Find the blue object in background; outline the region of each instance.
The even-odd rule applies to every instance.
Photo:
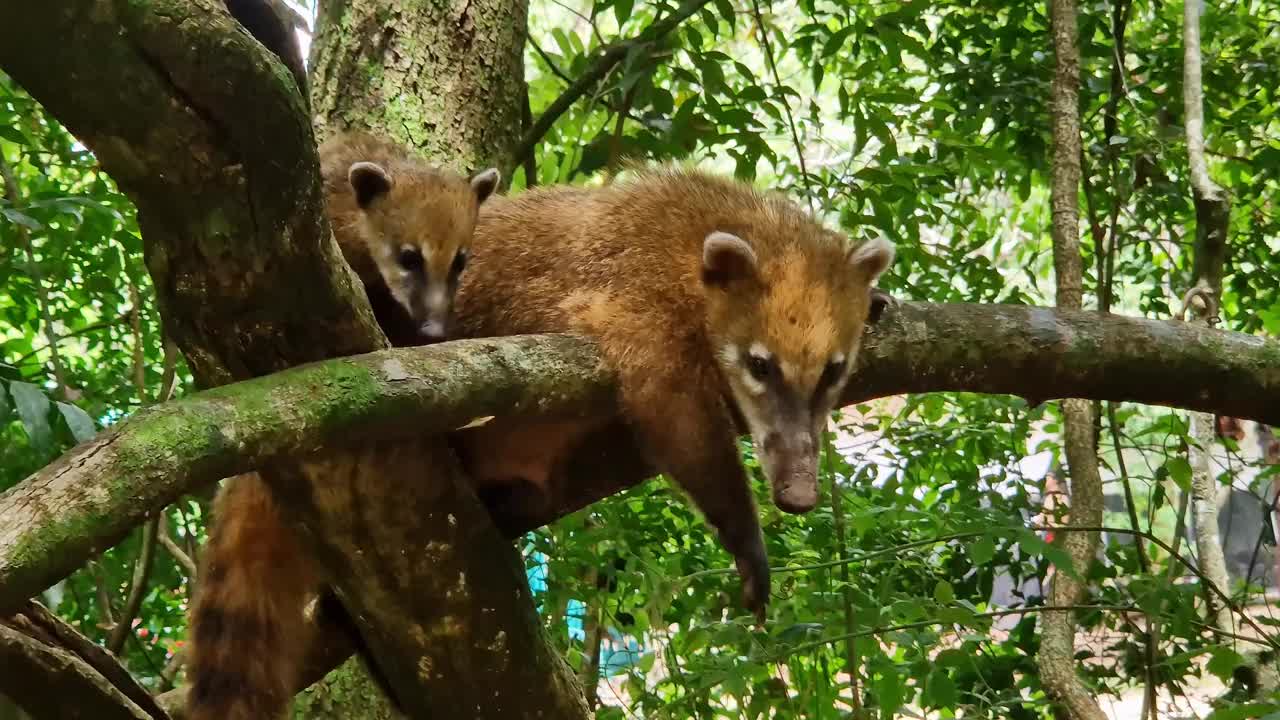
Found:
[[[600,662],[600,673],[604,678],[624,673],[636,664],[645,651],[635,638],[625,637],[613,627],[607,627],[606,632],[607,636],[602,643]],[[528,583],[535,598],[547,591],[546,569],[547,561],[546,555],[530,549],[527,553],[528,566],[526,572]],[[566,610],[566,622],[570,638],[580,641],[585,641],[583,620],[586,610],[585,604],[577,600],[569,600]]]

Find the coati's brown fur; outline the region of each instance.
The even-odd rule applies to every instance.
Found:
[[[456,298],[457,336],[469,337],[554,332],[579,333],[597,339],[604,357],[620,377],[621,412],[651,463],[685,489],[719,533],[743,577],[745,605],[762,617],[769,586],[767,559],[755,508],[736,444],[737,427],[751,432],[780,509],[804,513],[817,503],[816,465],[820,434],[853,366],[871,303],[871,285],[893,258],[893,245],[879,239],[854,247],[780,195],[760,192],[743,183],[688,170],[665,168],[641,171],[634,178],[597,189],[549,188],[497,200],[483,207],[473,242],[475,257]],[[494,503],[511,491],[524,502],[558,497],[564,463],[587,432],[613,418],[527,424],[497,421],[467,433],[460,449],[481,496]]]
[[[192,720],[254,720],[279,717],[293,695],[309,638],[305,608],[320,588],[320,579],[311,558],[302,551],[292,529],[285,525],[261,477],[252,473],[229,479],[219,494],[191,618],[188,717]],[[349,133],[334,137],[320,148],[327,214],[345,258],[359,276],[382,329],[394,346],[418,345],[442,339],[479,210],[499,182],[498,170],[490,169],[467,179],[419,160],[407,150],[365,134]],[[407,253],[418,259],[407,268],[400,258]]]
[[[467,179],[449,170],[429,165],[405,148],[364,133],[346,132],[327,140],[319,149],[328,218],[345,258],[363,282],[378,321],[393,346],[421,345],[446,338],[453,297],[466,262],[479,208],[495,189],[501,177],[495,168],[486,169]]]
[[[892,246],[880,240],[853,247],[781,196],[761,193],[741,183],[690,171],[659,168],[601,189],[548,188],[484,203],[473,241],[474,257],[460,284],[455,306],[455,336],[496,336],[523,333],[574,332],[598,339],[605,359],[620,376],[622,412],[651,462],[685,489],[718,532],[742,573],[746,606],[762,615],[769,591],[768,565],[759,523],[735,441],[739,428],[751,431],[780,508],[797,513],[816,504],[816,456],[818,435],[851,370],[871,302],[870,286],[892,259]],[[275,718],[283,711],[306,641],[301,605],[316,581],[255,476],[226,490],[206,574],[221,581],[203,590],[192,625],[196,650],[206,635],[227,645],[195,657],[192,720]],[[458,446],[482,497],[493,503],[529,488],[525,502],[544,502],[563,492],[562,465],[590,430],[618,419],[601,417],[520,424],[497,421],[463,434]],[[244,558],[257,572],[226,569]],[[209,608],[248,608],[244,614],[209,612]]]

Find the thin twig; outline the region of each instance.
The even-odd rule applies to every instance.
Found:
[[[828,465],[826,475],[832,478],[830,487],[832,516],[837,542],[837,558],[844,561],[847,556],[847,545],[844,516],[842,504],[842,491],[834,473],[830,469],[831,456],[835,450],[827,435],[824,442],[823,462]],[[845,642],[845,671],[850,677],[850,696],[856,717],[862,709],[862,702],[860,686],[861,676],[858,670],[855,640],[851,638]],[[853,587],[848,564],[843,564],[840,569],[840,577],[843,584],[841,598],[844,608],[844,618],[846,633],[850,634],[854,633],[855,621]]]
[[[168,531],[167,522],[162,522],[157,535],[159,544],[163,547],[184,570],[190,582],[195,582],[198,567],[189,554],[182,550],[172,538]]]
[[[841,641],[939,625],[962,624],[952,621],[935,619],[888,626],[882,626],[865,630],[834,636],[796,645],[786,649],[781,653],[780,657],[796,654]],[[1052,606],[1048,605],[1006,609],[982,613],[973,613],[968,620],[994,619],[1007,616],[1023,615],[1047,612],[1070,612],[1091,610],[1144,613],[1139,607],[1128,605],[1077,605]]]
[[[563,71],[559,67],[545,50],[533,39],[529,39],[528,42],[533,48],[535,52],[547,65],[553,74],[568,84],[572,84],[575,81]]]
[[[157,543],[159,516],[144,525],[139,554],[134,567],[129,591],[118,621],[111,631],[107,641],[107,649],[114,654],[119,654],[132,629],[132,624],[140,609],[148,588]]]
[[[813,210],[814,195],[806,165],[805,156],[791,109],[789,98],[781,91],[782,85],[772,50],[768,28],[765,24],[760,9],[758,0],[752,0],[752,6],[766,60],[775,86],[775,90],[781,97],[783,108],[801,172],[802,179],[808,198],[810,209]]]
[[[56,388],[55,393],[63,399],[67,399],[66,372],[58,347],[59,340],[51,313],[49,295],[42,272],[36,261],[35,255],[28,228],[15,222],[15,232],[24,251],[32,280],[35,286],[41,319],[49,350]],[[0,178],[4,181],[6,198],[13,207],[18,208],[23,205],[16,179],[6,159],[0,153]]]
[[[78,337],[115,326],[129,318],[132,309],[127,309],[119,315],[96,322],[58,336],[59,342]],[[49,350],[51,346],[47,344],[35,348],[19,357],[14,364],[19,365],[23,364],[38,354]]]
[[[616,124],[610,139],[610,148],[606,168],[607,182],[611,182],[617,171],[621,153],[621,143],[624,131],[625,122],[633,104],[635,95],[636,86],[634,85],[625,92],[621,108],[616,114]]]
[[[658,41],[707,4],[711,0],[687,0],[665,19],[656,21],[633,38],[603,46],[598,50],[596,59],[589,64],[582,74],[565,89],[537,119],[522,137],[513,155],[518,160],[522,160],[546,134],[559,117],[603,79],[626,57],[631,50]]]

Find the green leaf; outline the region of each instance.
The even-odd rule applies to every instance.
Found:
[[[1069,553],[1061,545],[1046,544],[1044,555],[1057,569],[1072,578],[1079,580],[1083,579],[1075,566]]]
[[[890,668],[883,671],[882,675],[875,683],[875,690],[880,707],[882,718],[894,718],[904,699],[904,684],[902,678],[896,670]]]
[[[27,139],[18,128],[0,123],[0,138],[4,139],[19,145],[28,145],[29,143]]]
[[[41,389],[29,383],[21,382],[12,382],[8,388],[13,397],[18,413],[32,446],[42,450],[49,448],[52,443],[52,432],[48,417],[50,406],[50,400]]]
[[[941,603],[948,604],[954,602],[955,598],[954,590],[951,584],[940,579],[936,584],[933,591],[934,598]]]
[[[1188,461],[1185,457],[1176,457],[1168,460],[1166,464],[1170,477],[1178,486],[1184,492],[1190,492],[1192,471]]]
[[[634,4],[634,0],[615,0],[613,8],[619,27],[623,26],[627,21],[630,18]]]
[[[732,3],[728,0],[715,0],[715,5],[732,32],[736,27],[736,11]]]
[[[969,557],[975,566],[981,566],[986,564],[993,559],[995,552],[995,546],[993,541],[987,537],[981,537],[968,547]]]
[[[73,436],[77,442],[84,442],[90,439],[97,433],[93,420],[79,406],[58,401],[56,404]]]
[[[846,40],[857,28],[852,24],[842,28],[830,36],[824,44],[821,53],[821,58],[826,59],[836,54],[843,46]]]
[[[955,683],[944,668],[936,668],[928,677],[925,692],[925,703],[937,708],[945,708],[954,706],[956,702],[957,691]]]
[[[1243,656],[1234,650],[1226,647],[1216,647],[1211,650],[1211,656],[1206,666],[1209,671],[1226,683],[1230,683],[1235,669],[1245,663]]]
[[[6,208],[0,211],[1,213],[13,223],[25,226],[30,229],[35,230],[40,230],[45,226],[37,220],[15,209],[10,208]]]

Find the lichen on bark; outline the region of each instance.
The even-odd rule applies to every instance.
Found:
[[[527,3],[523,0],[473,0],[467,3],[411,2],[404,0],[374,0],[360,3],[341,0],[322,4],[311,54],[313,119],[321,137],[349,128],[373,130],[420,150],[428,159],[469,171],[497,165],[507,177],[513,166],[512,153],[520,135],[524,77],[523,54],[527,29]]]

